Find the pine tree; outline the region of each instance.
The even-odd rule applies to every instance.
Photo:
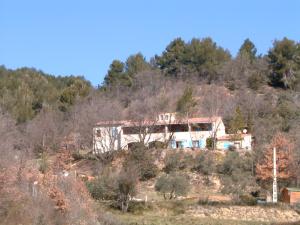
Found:
[[[235,111],[235,113],[232,120],[230,122],[230,132],[234,134],[237,134],[238,132],[243,130],[246,126],[245,120],[243,115],[239,107],[240,106],[238,106]]]
[[[178,100],[177,104],[177,108],[176,108],[179,113],[188,117],[197,103],[194,98],[193,93],[193,89],[190,87],[186,87],[183,94],[179,100]]]
[[[270,79],[272,85],[274,86],[288,88],[293,88],[296,84],[300,82],[300,44],[286,38],[282,39],[284,40],[274,42],[273,47],[268,54],[269,62],[269,66],[271,70]]]
[[[118,60],[114,60],[111,64],[108,72],[104,79],[104,86],[109,87],[113,87],[119,85],[129,85],[129,81],[128,77],[125,73],[125,67],[124,63]]]
[[[257,50],[254,44],[250,41],[251,40],[247,38],[242,45],[239,50],[238,55],[238,56],[242,57],[246,57],[249,58],[249,59],[252,63],[253,61],[256,57]]]
[[[145,58],[141,53],[137,53],[137,54],[129,56],[127,60],[126,59],[125,68],[126,72],[128,75],[128,76],[132,77],[136,74],[143,71],[150,69],[150,65],[149,64],[145,59]]]

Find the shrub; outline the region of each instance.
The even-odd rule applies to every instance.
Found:
[[[204,175],[211,175],[215,170],[215,161],[213,155],[213,153],[209,152],[203,152],[196,156],[194,165],[192,169],[195,171]]]
[[[156,177],[158,173],[158,169],[156,165],[152,162],[148,160],[146,162],[146,159],[142,165],[140,165],[140,179],[141,181],[145,181],[150,179]]]
[[[194,161],[193,156],[189,154],[183,154],[183,158],[180,161],[179,169],[182,170],[188,168],[192,166]]]
[[[172,209],[175,215],[184,214],[186,210],[186,206],[184,202],[182,201],[177,200],[177,201],[174,202],[173,207]]]
[[[83,155],[78,151],[74,152],[73,151],[72,156],[75,161],[81,160],[85,158],[84,155]]]
[[[230,145],[228,149],[230,151],[235,151],[236,150],[236,146],[234,145]]]
[[[142,212],[153,208],[151,203],[147,203],[144,201],[130,201],[129,204],[128,208],[128,212],[130,212],[136,214],[141,214]]]
[[[116,200],[118,191],[117,190],[116,178],[110,174],[105,174],[107,175],[102,175],[92,181],[88,181],[87,184],[86,182],[87,188],[93,198],[99,200]]]
[[[182,152],[175,151],[173,152],[169,152],[166,157],[164,161],[165,164],[164,171],[167,173],[175,172],[179,170],[183,170],[189,167],[189,166],[193,164],[193,159],[191,155],[187,155],[182,153]]]
[[[213,142],[214,142],[213,138],[207,138],[206,141],[206,145],[207,149],[212,149],[213,147]]]
[[[198,201],[198,204],[201,205],[208,205],[209,204],[209,200],[208,196],[202,196],[204,197],[200,197]]]
[[[165,144],[165,143],[159,141],[155,141],[150,143],[149,144],[149,148],[162,149],[164,149],[166,147]]]
[[[42,151],[41,156],[39,160],[39,171],[42,173],[46,173],[49,167],[49,165],[47,153],[43,152]]]
[[[180,159],[180,154],[177,152],[171,152],[167,154],[164,161],[165,164],[164,171],[167,173],[173,172],[179,169]]]
[[[118,196],[118,201],[123,212],[127,212],[128,210],[130,199],[131,197],[135,196],[135,195],[137,191],[136,187],[137,185],[137,180],[138,176],[137,169],[133,166],[135,165],[127,165],[129,166],[123,168],[122,172],[119,175],[117,180]]]
[[[219,172],[221,175],[221,181],[223,185],[222,192],[235,195],[235,199],[239,199],[239,196],[246,193],[246,189],[252,186],[253,188],[256,184],[255,179],[252,173],[252,163],[251,158],[246,154],[242,156],[238,154],[240,153],[228,151],[226,155],[223,162],[219,167]]]
[[[86,183],[88,189],[91,195],[94,199],[103,200],[113,200],[112,205],[113,206],[120,209],[124,212],[127,212],[128,207],[129,203],[131,197],[135,196],[136,192],[137,178],[138,178],[137,174],[136,169],[132,164],[128,164],[127,167],[123,167],[122,172],[115,174],[108,170],[104,170],[104,172],[96,179],[92,181]]]
[[[135,147],[130,150],[128,155],[127,156],[125,161],[124,164],[125,168],[128,164],[133,164],[135,165],[138,172],[139,179],[143,181],[148,180],[157,176],[158,170],[157,166],[154,163],[154,158],[150,151],[151,150],[146,149],[145,146],[141,145],[135,145]]]
[[[262,74],[257,72],[255,73],[254,73],[249,77],[247,81],[248,83],[249,88],[253,89],[254,90],[258,90],[265,82],[265,81]]]
[[[165,174],[158,178],[156,183],[155,186],[155,190],[160,193],[163,194],[165,201],[168,197],[168,199],[172,199],[177,197],[178,196],[185,196],[188,192],[190,188],[189,180],[188,180],[187,176],[185,176],[181,174],[175,173],[171,173],[173,174]]]
[[[243,204],[247,205],[252,206],[257,204],[257,202],[256,198],[250,195],[241,195],[240,198],[240,202]]]

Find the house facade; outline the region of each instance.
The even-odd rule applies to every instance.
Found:
[[[102,121],[96,124],[93,130],[93,144],[95,153],[101,153],[121,149],[127,149],[136,143],[142,143],[147,146],[152,146],[155,144],[159,143],[172,149],[184,148],[207,149],[207,139],[211,138],[215,141],[217,149],[224,150],[229,149],[231,145],[239,149],[244,149],[251,150],[251,135],[246,133],[233,135],[226,134],[224,124],[221,117],[205,117],[183,118],[177,117],[175,113],[162,113],[154,120],[138,120],[134,121],[130,120],[116,121]]]

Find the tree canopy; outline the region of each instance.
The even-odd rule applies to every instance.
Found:
[[[299,84],[300,76],[300,44],[294,41],[287,38],[283,38],[282,40],[276,40],[273,44],[273,48],[270,49],[268,54],[270,70],[271,70],[270,77],[270,81],[273,86],[278,87],[291,88],[295,88]]]

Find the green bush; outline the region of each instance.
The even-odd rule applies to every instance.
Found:
[[[184,214],[186,210],[186,206],[184,202],[182,201],[177,200],[177,201],[174,202],[173,207],[172,209],[175,215],[177,215]]]
[[[169,152],[171,153],[167,153],[167,154],[164,161],[165,165],[164,170],[166,173],[170,173],[175,171],[179,169],[181,155],[177,152]]]
[[[240,198],[240,202],[243,204],[251,206],[256,205],[257,205],[257,202],[256,198],[250,195],[241,195]]]
[[[228,148],[229,151],[235,151],[236,150],[236,146],[234,145],[230,145]]]
[[[42,173],[46,173],[49,167],[49,163],[47,153],[43,152],[42,154],[41,152],[41,156],[39,160],[39,171]]]
[[[190,155],[185,154],[179,151],[172,151],[167,154],[165,159],[164,162],[165,163],[164,172],[169,173],[174,172],[188,168],[193,164],[193,157]]]
[[[130,201],[129,204],[128,208],[128,212],[135,214],[142,214],[144,211],[149,210],[153,208],[152,204],[144,201]]]
[[[118,190],[117,189],[117,182],[115,177],[110,174],[103,174],[94,180],[86,182],[86,185],[88,190],[93,198],[99,200],[113,200],[117,199]]]
[[[149,161],[145,161],[143,165],[139,167],[140,171],[140,179],[141,181],[145,181],[150,179],[156,177],[158,173],[159,172],[157,167],[154,163]]]
[[[190,188],[190,184],[188,179],[185,175],[177,173],[173,173],[171,174],[165,174],[158,178],[156,183],[155,186],[155,190],[160,193],[163,194],[165,200],[168,199],[173,199],[177,197],[178,196],[186,196]]]
[[[73,159],[76,161],[81,160],[85,158],[84,155],[83,156],[80,152],[76,151],[77,152],[73,152],[72,155]]]
[[[213,141],[214,143],[213,138],[207,138],[206,141],[206,148],[208,149],[212,149],[213,147]]]
[[[230,205],[233,203],[221,202],[215,201],[211,201],[208,199],[202,198],[198,200],[198,204],[201,205],[217,206]]]
[[[262,74],[258,72],[254,73],[249,77],[247,81],[248,83],[248,87],[254,90],[258,90],[265,82],[265,80]]]
[[[166,147],[165,144],[165,143],[159,141],[155,141],[150,143],[149,144],[149,148],[162,149],[164,149]]]
[[[219,165],[218,171],[220,174],[221,181],[223,186],[222,192],[228,194],[233,194],[237,200],[242,195],[247,194],[245,191],[247,187],[255,187],[256,183],[255,177],[253,176],[252,169],[252,156],[248,154],[241,155],[237,152],[233,151],[228,151],[221,165]]]
[[[136,144],[129,152],[124,163],[125,168],[127,164],[134,164],[137,168],[139,175],[139,179],[143,181],[144,181],[148,180],[157,176],[158,172],[159,172],[157,167],[154,163],[155,160],[153,154],[152,156],[151,151],[144,146],[139,144]]]
[[[216,166],[215,167],[215,162],[213,153],[209,152],[201,152],[198,156],[197,154],[192,170],[207,176],[207,175],[211,175],[215,170]]]
[[[208,196],[202,196],[204,197],[200,197],[197,203],[200,205],[208,205],[209,204],[209,200]]]

